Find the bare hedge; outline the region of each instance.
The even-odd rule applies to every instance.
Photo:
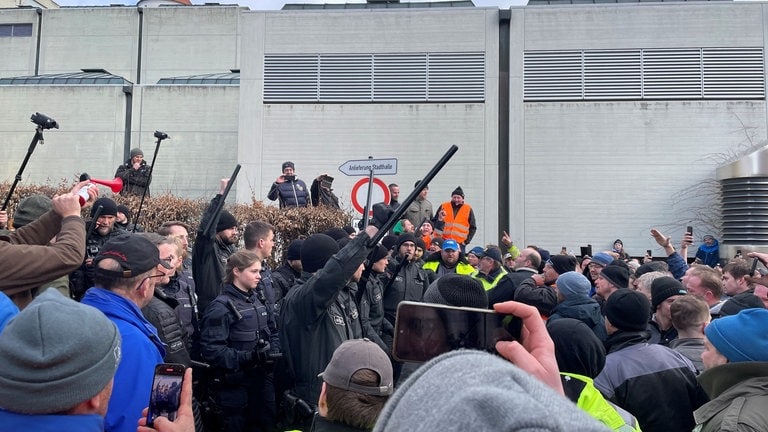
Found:
[[[323,231],[333,227],[342,227],[351,224],[352,215],[347,213],[326,207],[280,209],[257,200],[253,199],[251,204],[238,204],[224,206],[237,218],[241,229],[250,221],[259,220],[269,223],[275,227],[275,249],[273,253],[273,265],[281,261],[288,244],[295,239],[304,238],[310,234]],[[193,242],[202,214],[210,201],[200,199],[194,200],[177,197],[170,194],[162,194],[146,198],[138,222],[147,232],[153,232],[164,222],[174,220],[180,221],[190,226],[190,243]],[[69,191],[73,183],[62,180],[59,184],[32,185],[19,183],[14,191],[7,210],[11,220],[19,201],[28,196],[36,194],[51,196]],[[100,196],[112,197],[118,204],[123,204],[130,208],[135,217],[139,207],[140,197],[125,197],[113,194],[106,187],[99,187]],[[0,184],[0,190],[4,201],[11,184],[7,182]],[[90,209],[85,209],[82,216],[88,218]]]

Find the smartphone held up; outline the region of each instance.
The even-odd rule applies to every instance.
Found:
[[[182,383],[185,370],[185,366],[181,364],[163,363],[156,366],[150,397],[149,407],[147,415],[147,426],[152,427],[155,419],[160,416],[165,417],[172,421],[175,420],[179,408]]]
[[[393,352],[394,358],[399,361],[424,362],[446,352],[458,349],[476,349],[495,353],[495,346],[498,341],[513,341],[519,339],[522,326],[522,320],[516,316],[497,313],[491,310],[449,306],[416,302],[403,301],[399,304],[396,317]]]

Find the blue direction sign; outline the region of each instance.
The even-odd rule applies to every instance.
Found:
[[[397,158],[390,158],[388,159],[376,159],[350,160],[345,162],[339,166],[339,171],[348,176],[368,176],[372,167],[375,175],[392,175],[397,174]]]

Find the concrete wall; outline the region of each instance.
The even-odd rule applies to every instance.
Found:
[[[157,130],[167,133],[171,138],[161,142],[153,173],[152,193],[168,192],[191,198],[212,198],[218,189],[219,180],[229,176],[237,163],[237,142],[239,90],[238,86],[174,86],[156,85],[152,86],[137,86],[134,95],[134,112],[138,113],[133,122],[131,147],[139,147],[143,149],[146,161],[151,162],[157,144],[153,134]],[[233,199],[237,189],[232,190]]]
[[[35,10],[29,9],[11,9],[0,12],[0,24],[19,24],[28,23],[32,24],[32,36],[26,37],[0,37],[0,53],[2,53],[0,64],[0,77],[8,77],[33,75],[35,64],[36,37],[38,26],[38,16]]]
[[[37,146],[24,172],[23,178],[24,182],[41,183],[48,181],[57,184],[62,180],[69,182],[74,181],[79,173],[87,172],[94,177],[111,179],[122,156],[125,109],[125,97],[121,86],[0,86],[0,100],[4,106],[14,107],[11,111],[0,117],[0,128],[3,144],[0,148],[0,179],[12,182],[28,150],[30,142],[34,135],[35,125],[29,121],[31,114],[38,111],[56,120],[61,128],[44,131],[45,144]]]
[[[646,249],[653,249],[657,255],[662,251],[649,236],[650,227],[661,227],[678,245],[685,225],[694,225],[698,234],[715,233],[710,218],[717,206],[712,194],[716,167],[733,154],[766,139],[766,101],[660,101],[523,103],[522,98],[523,79],[513,78],[511,86],[513,119],[519,115],[522,120],[511,125],[511,182],[510,211],[513,216],[511,234],[522,243],[536,243],[556,252],[564,245],[578,253],[581,245],[592,244],[596,250],[609,249],[616,238],[621,238],[630,254],[643,255]],[[741,47],[764,46],[764,5],[739,3],[682,4],[677,5],[640,3],[612,5],[531,7],[512,9],[512,77],[522,77],[522,55],[524,50],[716,47]]]
[[[325,172],[335,177],[334,188],[344,207],[351,209],[351,187],[361,177],[347,177],[338,171],[339,165],[350,159],[398,158],[398,175],[381,177],[385,183],[401,184],[401,201],[410,193],[416,180],[424,176],[453,143],[461,149],[431,184],[428,198],[436,205],[450,199],[450,192],[460,184],[476,213],[479,229],[475,243],[483,243],[494,237],[497,230],[498,161],[497,152],[498,39],[498,9],[400,10],[387,10],[352,11],[250,12],[243,15],[240,129],[240,159],[246,175],[239,179],[238,201],[248,200],[251,194],[264,200],[272,183],[280,173],[280,164],[287,159],[295,162],[298,176],[309,184],[317,175]],[[363,53],[456,52],[461,51],[486,51],[486,103],[422,104],[261,104],[263,81],[262,55],[276,53]]]
[[[142,83],[155,84],[160,78],[201,74],[220,73],[239,68],[239,46],[240,30],[239,23],[241,8],[234,6],[228,7],[175,7],[141,8],[144,18],[144,32],[142,40]]]
[[[41,36],[40,59],[40,74],[68,73],[77,72],[85,68],[100,68],[123,77],[132,82],[136,83],[136,69],[138,50],[138,14],[136,8],[77,8],[49,10],[43,11],[43,24]]]

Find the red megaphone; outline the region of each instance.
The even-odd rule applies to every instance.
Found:
[[[89,180],[90,182],[106,186],[111,189],[113,193],[118,193],[122,190],[123,186],[123,182],[121,178],[117,177],[112,180],[102,180],[91,178]]]

